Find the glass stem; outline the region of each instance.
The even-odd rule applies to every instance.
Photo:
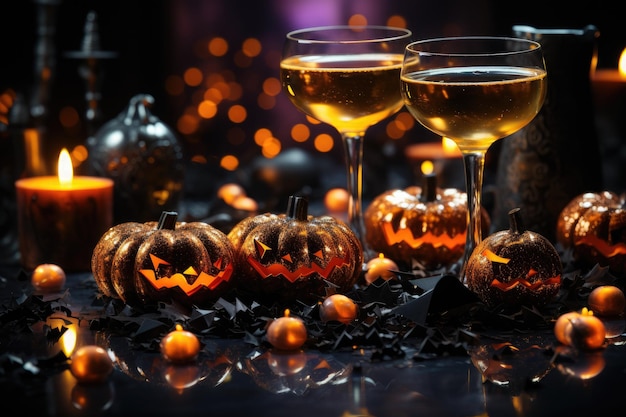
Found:
[[[363,142],[364,132],[359,134],[349,133],[342,133],[342,139],[344,146],[347,171],[347,187],[350,197],[348,212],[348,221],[351,228],[354,232],[361,243],[365,262],[369,261],[374,255],[366,241],[365,234],[365,228],[363,216],[362,201],[363,178],[362,174],[363,160]]]
[[[465,270],[470,257],[474,249],[482,241],[482,230],[481,226],[482,214],[482,206],[481,202],[485,156],[485,152],[480,153],[465,153],[463,157],[465,173],[468,209],[467,214],[467,231],[466,242],[459,277],[462,283],[466,284]]]

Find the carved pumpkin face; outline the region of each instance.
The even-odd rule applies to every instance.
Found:
[[[466,268],[466,277],[468,288],[477,294],[482,301],[491,306],[495,306],[504,303],[519,305],[544,305],[556,296],[561,285],[562,263],[556,250],[549,240],[539,234],[521,229],[521,221],[518,208],[509,212],[512,228],[492,234],[479,243],[471,255]]]
[[[572,250],[574,261],[585,267],[591,267],[597,264],[609,267],[612,272],[619,274],[626,272],[626,206],[625,197],[606,191],[599,193],[587,193],[576,197],[562,210],[557,225],[557,238],[564,248]]]
[[[229,282],[234,270],[234,253],[232,245],[224,233],[208,224],[200,222],[186,223],[176,223],[176,213],[166,212],[156,227],[151,223],[142,224],[136,223],[123,224],[116,226],[106,233],[94,250],[92,261],[92,270],[97,283],[102,292],[109,296],[121,299],[131,305],[146,305],[157,301],[174,302],[186,307],[196,306],[206,306],[231,288]]]
[[[347,290],[355,283],[359,276],[363,259],[362,249],[356,236],[346,224],[330,216],[313,217],[307,214],[307,201],[298,197],[292,197],[287,215],[259,215],[260,219],[244,220],[234,227],[228,235],[237,253],[238,275],[238,287],[249,290],[267,300],[293,301],[298,300],[316,300],[325,295],[326,281],[331,283],[343,290]]]
[[[426,176],[423,188],[411,187],[404,190],[390,190],[376,197],[367,208],[365,215],[366,238],[372,249],[395,261],[410,264],[412,260],[420,261],[427,269],[449,266],[458,261],[463,254],[466,239],[467,217],[467,199],[466,194],[455,189],[437,189],[434,176]],[[487,213],[483,209],[483,234],[488,233],[490,222]]]

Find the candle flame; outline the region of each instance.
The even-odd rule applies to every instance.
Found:
[[[429,160],[424,160],[426,161],[423,161],[420,167],[422,174],[427,175],[431,175],[434,171],[434,164],[433,162]]]
[[[61,349],[68,359],[73,353],[77,343],[77,330],[74,325],[70,325],[60,338],[59,341]]]
[[[619,72],[624,76],[626,76],[626,49],[625,47],[621,54],[619,62]]]
[[[73,180],[73,170],[71,158],[67,149],[63,148],[59,156],[58,165],[58,178],[61,185],[70,185]]]

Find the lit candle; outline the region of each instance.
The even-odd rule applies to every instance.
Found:
[[[58,265],[67,271],[85,271],[90,269],[91,258],[93,249],[102,235],[113,225],[113,181],[107,178],[78,176],[74,177],[69,153],[64,148],[59,157],[59,171],[57,176],[41,176],[21,179],[16,181],[19,241],[22,265],[28,269],[35,269],[39,264],[50,263]]]
[[[290,316],[290,312],[288,309],[284,311],[284,316],[274,320],[270,323],[267,329],[267,338],[272,346],[279,350],[295,350],[300,348],[305,342],[308,336],[306,328],[303,321],[299,318]]]
[[[463,170],[462,155],[455,142],[448,138],[443,137],[441,142],[431,142],[415,144],[406,147],[405,154],[407,158],[413,167],[417,178],[423,175],[429,175],[434,173],[439,177],[441,186],[454,187],[458,184],[451,183],[458,178],[463,179]]]
[[[387,280],[391,279],[396,277],[396,273],[391,271],[398,271],[398,265],[392,260],[388,258],[384,257],[384,254],[380,253],[378,257],[371,259],[366,265],[365,281],[370,284],[380,278]]]
[[[592,75],[592,80],[596,83],[609,83],[613,85],[626,85],[626,47],[621,53],[617,69],[595,69]]]
[[[420,160],[420,161],[427,160],[435,161],[437,160],[446,159],[461,158],[462,155],[456,144],[450,138],[443,137],[441,142],[430,142],[411,145],[406,148],[406,154],[409,159]]]
[[[620,56],[618,68],[609,68],[595,69],[591,75],[591,79],[593,88],[594,103],[600,112],[613,109],[616,105],[622,105],[623,101],[626,96],[626,47]],[[621,111],[619,117],[623,117]]]
[[[175,363],[182,363],[194,361],[200,350],[200,343],[196,335],[188,331],[183,330],[181,325],[177,324],[174,331],[171,332],[162,339],[160,345],[160,349],[163,356],[169,361]]]

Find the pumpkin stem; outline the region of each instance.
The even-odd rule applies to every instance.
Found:
[[[306,221],[308,217],[308,201],[305,197],[299,196],[290,196],[288,202],[286,213],[286,217],[302,221]]]
[[[437,178],[435,174],[428,174],[423,177],[423,187],[420,198],[420,202],[431,202],[437,200]]]
[[[519,207],[513,209],[508,212],[509,218],[510,228],[510,232],[519,234],[524,232],[525,229],[523,223],[522,218],[520,213],[521,209]]]
[[[173,230],[175,229],[178,213],[173,211],[163,211],[160,217],[157,228],[159,230],[166,229]]]

